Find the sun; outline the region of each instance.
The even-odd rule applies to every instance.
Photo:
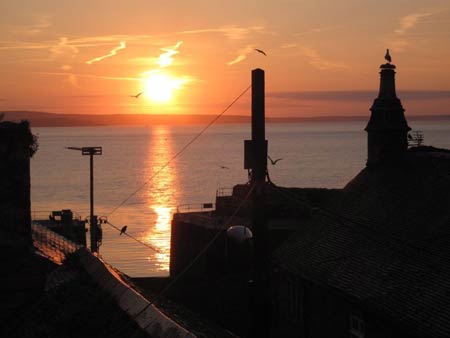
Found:
[[[170,101],[173,97],[175,91],[181,88],[184,81],[176,78],[168,74],[160,73],[150,73],[144,80],[144,93],[147,98],[154,102],[159,103],[166,103]]]

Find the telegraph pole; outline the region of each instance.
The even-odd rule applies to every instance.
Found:
[[[98,252],[98,247],[101,240],[100,228],[98,224],[97,216],[94,213],[94,176],[93,155],[102,155],[102,147],[81,147],[83,148],[75,147],[67,147],[67,149],[81,151],[82,155],[85,156],[90,155],[90,216],[89,220],[90,226],[90,240],[91,252]]]
[[[270,297],[269,245],[268,230],[265,208],[265,191],[267,167],[268,142],[265,138],[265,85],[264,70],[255,68],[252,72],[252,140],[245,140],[245,169],[251,170],[250,181],[252,188],[252,229],[254,236],[254,283],[251,291],[250,300],[252,317],[252,333],[251,337],[258,338],[270,337],[270,328],[271,324],[270,315],[270,306],[271,302]]]

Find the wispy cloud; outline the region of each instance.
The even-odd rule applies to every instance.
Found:
[[[307,57],[308,62],[314,67],[320,70],[332,70],[345,69],[350,68],[346,65],[338,62],[327,60],[320,55],[318,51],[312,48],[308,47],[302,47],[301,51],[303,55]]]
[[[14,28],[13,30],[15,33],[27,35],[36,35],[42,33],[48,28],[52,26],[52,22],[50,21],[51,17],[50,15],[40,14],[34,14],[32,20],[34,21],[31,24]]]
[[[394,31],[392,35],[389,39],[388,43],[393,51],[401,53],[405,51],[410,45],[409,36],[409,32],[420,23],[420,21],[427,17],[428,17],[436,14],[440,12],[422,12],[418,13],[412,13],[405,16],[400,19],[397,27]]]
[[[86,61],[86,64],[92,64],[96,62],[99,62],[105,59],[113,56],[117,54],[118,51],[126,48],[126,43],[125,41],[121,41],[118,47],[115,48],[111,50],[108,54],[98,57]]]
[[[231,66],[232,65],[236,64],[246,59],[249,54],[254,51],[254,45],[249,45],[244,48],[238,51],[238,56],[234,59],[231,61],[227,62],[227,65]]]
[[[415,26],[416,26],[420,19],[427,17],[432,15],[434,13],[414,13],[410,14],[405,16],[406,17],[401,18],[399,26],[395,31],[395,33],[400,34],[404,34],[410,30]]]
[[[190,34],[213,33],[220,33],[232,40],[240,40],[245,38],[252,33],[261,33],[265,30],[264,26],[254,26],[244,27],[233,25],[229,25],[227,26],[223,26],[216,28],[210,28],[191,30],[181,31],[177,33],[182,34]]]
[[[167,67],[171,66],[174,62],[174,56],[180,53],[180,48],[184,41],[179,41],[174,45],[160,48],[161,53],[157,56],[143,57],[135,57],[128,60],[134,64],[149,66],[153,66],[157,65],[158,69]]]
[[[297,43],[285,43],[281,45],[280,48],[285,49],[295,48],[299,46],[298,45]]]
[[[61,70],[68,73],[65,74],[67,74],[66,78],[62,81],[68,83],[77,88],[80,88],[80,86],[78,82],[78,77],[74,74],[70,72],[72,70],[72,66],[66,64],[61,66]]]
[[[322,33],[332,31],[338,30],[339,26],[327,26],[325,27],[318,27],[307,30],[302,32],[295,33],[292,35],[297,36],[304,36]]]
[[[394,38],[390,40],[389,45],[390,45],[392,50],[400,53],[405,51],[410,44],[410,43],[407,39],[403,38]]]
[[[70,44],[68,38],[66,37],[59,37],[59,42],[51,47],[50,48],[50,53],[51,53],[50,57],[51,59],[55,59],[59,57],[73,57],[79,52],[78,48]]]
[[[110,46],[116,45],[118,41],[124,41],[148,45],[150,43],[155,43],[155,36],[149,35],[108,35],[106,36],[93,36],[74,38],[60,37],[57,41],[57,46],[63,42],[65,47],[69,47],[73,49],[89,48],[93,47]],[[38,42],[16,41],[0,41],[0,50],[34,49],[49,49],[55,47],[55,40],[49,40],[47,41]]]
[[[30,49],[28,50],[39,49],[48,49],[53,47],[55,45],[48,43],[43,43],[25,42],[21,41],[17,42],[2,41],[1,43],[0,41],[0,50],[25,50]]]
[[[80,88],[78,81],[78,79],[76,75],[74,74],[68,74],[67,78],[63,81],[66,82],[77,88]]]
[[[224,26],[191,30],[177,31],[168,33],[151,35],[147,34],[119,34],[90,36],[86,36],[75,38],[60,37],[57,41],[58,46],[63,40],[65,46],[75,49],[87,48],[105,46],[111,46],[117,43],[117,41],[125,41],[130,44],[153,45],[161,44],[169,38],[173,38],[174,35],[182,35],[212,33],[220,33],[232,40],[238,40],[243,39],[254,33],[268,33],[263,26],[254,26],[244,27],[233,25]],[[0,50],[33,49],[47,49],[55,47],[55,42],[51,40],[41,42],[15,41],[0,41]],[[42,23],[41,28],[45,25]]]
[[[117,76],[97,75],[81,73],[76,73],[78,74],[71,74],[73,75],[80,78],[88,78],[99,79],[110,80],[129,81],[139,81],[143,80],[139,77],[127,77]],[[43,75],[67,77],[68,73],[64,72],[34,72],[33,74]]]
[[[161,54],[160,53],[157,63],[160,67],[161,68],[167,67],[171,65],[172,64],[174,59],[173,56],[180,53],[179,52],[178,50],[181,45],[182,45],[183,41],[179,41],[173,46],[171,47],[167,47],[160,49],[165,52]]]

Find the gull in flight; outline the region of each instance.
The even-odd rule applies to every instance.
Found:
[[[259,49],[253,49],[256,51],[264,55],[264,56],[268,56],[267,55],[263,50]]]
[[[126,225],[122,227],[120,231],[120,234],[118,235],[121,235],[125,233],[127,229],[127,226]]]
[[[230,168],[226,166],[222,166],[221,164],[220,168],[223,169],[228,169]]]
[[[130,95],[130,97],[139,98],[139,96],[143,94],[143,92],[141,92],[135,95]]]
[[[283,159],[281,158],[274,160],[272,160],[272,159],[269,155],[268,158],[270,161],[272,165],[276,165],[278,161],[279,163],[279,161]]]

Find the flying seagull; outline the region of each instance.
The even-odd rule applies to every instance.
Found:
[[[389,51],[389,50],[388,48],[385,55],[385,59],[390,63],[392,61]]]
[[[274,160],[272,160],[272,159],[269,155],[268,158],[270,161],[272,165],[276,165],[278,161],[279,163],[279,161],[283,159],[281,158]]]
[[[253,49],[256,51],[264,55],[264,56],[268,56],[267,55],[263,50],[259,49]]]
[[[143,92],[141,92],[135,95],[130,95],[130,97],[139,98],[139,96],[143,94]]]
[[[120,234],[118,235],[121,235],[125,233],[127,229],[127,226],[126,225],[122,227],[120,231]]]
[[[220,168],[223,169],[228,169],[230,168],[226,166],[222,166],[221,164]]]

